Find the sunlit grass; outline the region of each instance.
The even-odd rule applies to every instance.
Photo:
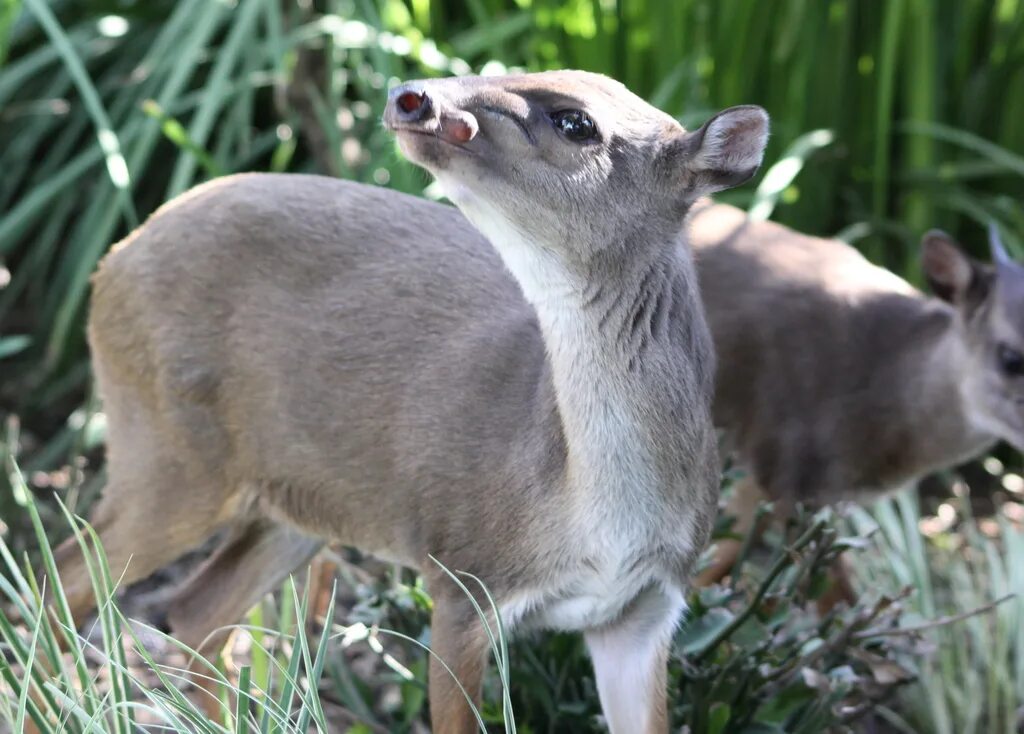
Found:
[[[1013,734],[1019,730],[1021,704],[1024,700],[1024,570],[1021,566],[1024,550],[1024,529],[1001,512],[984,522],[990,533],[983,533],[978,522],[970,516],[968,499],[953,500],[958,510],[946,503],[948,517],[926,521],[913,491],[904,491],[893,499],[882,500],[872,510],[852,509],[852,522],[859,533],[874,532],[873,551],[863,554],[855,568],[863,588],[893,591],[907,586],[913,590],[906,603],[910,619],[922,620],[978,608],[1008,594],[1016,595],[991,613],[974,617],[960,625],[934,630],[928,637],[929,643],[910,658],[920,678],[892,706],[888,718],[903,731],[943,734]]]
[[[100,642],[87,630],[77,632],[55,567],[53,554],[34,502],[30,497],[24,506],[40,544],[38,567],[19,564],[1,532],[0,539],[0,642],[0,720],[21,732],[30,720],[39,732],[106,732],[128,734],[141,726],[148,730],[219,733],[332,731],[317,687],[339,640],[343,647],[365,642],[388,666],[410,679],[413,674],[383,650],[380,636],[399,638],[432,654],[429,646],[405,634],[356,623],[347,627],[334,624],[334,593],[323,613],[328,626],[318,641],[308,636],[309,599],[290,578],[272,615],[275,627],[263,626],[263,608],[259,606],[237,631],[248,636],[250,662],[231,674],[164,633],[126,620],[115,597],[116,585],[96,535],[69,514],[65,515],[86,555],[96,598]],[[501,682],[501,717],[506,732],[516,732],[508,685],[508,641],[485,587],[480,586],[492,609],[475,608],[487,627]],[[227,695],[218,704],[219,713],[211,719],[200,694],[186,694],[190,681],[210,680]],[[196,659],[200,664],[190,672],[150,653],[138,632],[144,629],[149,639],[159,639],[183,660]],[[366,732],[380,729],[364,698],[356,693],[360,705],[348,710],[367,713]],[[8,453],[7,466],[13,482],[22,483],[20,472]],[[475,600],[458,575],[444,569],[458,586]],[[473,708],[483,733],[488,729],[479,711]],[[129,665],[129,650],[137,662]]]

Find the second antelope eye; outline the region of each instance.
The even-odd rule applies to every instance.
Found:
[[[566,138],[575,142],[585,142],[597,138],[597,127],[593,120],[585,113],[579,110],[563,110],[553,114],[551,118],[554,125]]]
[[[996,354],[1000,368],[1005,375],[1012,377],[1024,375],[1024,356],[1018,351],[1004,344],[998,344]]]

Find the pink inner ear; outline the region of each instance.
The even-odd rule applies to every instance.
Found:
[[[927,276],[936,282],[955,288],[966,287],[971,277],[970,269],[954,246],[940,237],[931,236],[923,252],[923,268]]]
[[[926,266],[926,272],[930,274],[933,279],[942,283],[953,283],[955,278],[955,272],[953,267],[946,261],[940,258],[931,257]]]
[[[942,245],[937,245],[930,243],[923,251],[923,268],[928,275],[937,280],[945,282],[949,279],[950,271],[946,260],[936,249]]]

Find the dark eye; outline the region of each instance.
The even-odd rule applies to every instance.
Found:
[[[1024,374],[1024,356],[1018,351],[1004,344],[998,344],[996,354],[1000,368],[1007,376],[1016,377]]]
[[[593,120],[585,113],[579,110],[563,110],[553,114],[551,119],[556,128],[568,139],[575,142],[584,142],[595,139],[597,135],[597,127]]]

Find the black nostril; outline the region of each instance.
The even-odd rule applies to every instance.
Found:
[[[420,108],[424,101],[425,96],[421,93],[409,92],[405,92],[398,97],[397,102],[400,109],[407,114],[414,112]]]
[[[396,99],[396,104],[398,108],[403,114],[415,119],[420,119],[428,113],[429,109],[429,99],[425,93],[421,92],[407,91],[399,95]]]

